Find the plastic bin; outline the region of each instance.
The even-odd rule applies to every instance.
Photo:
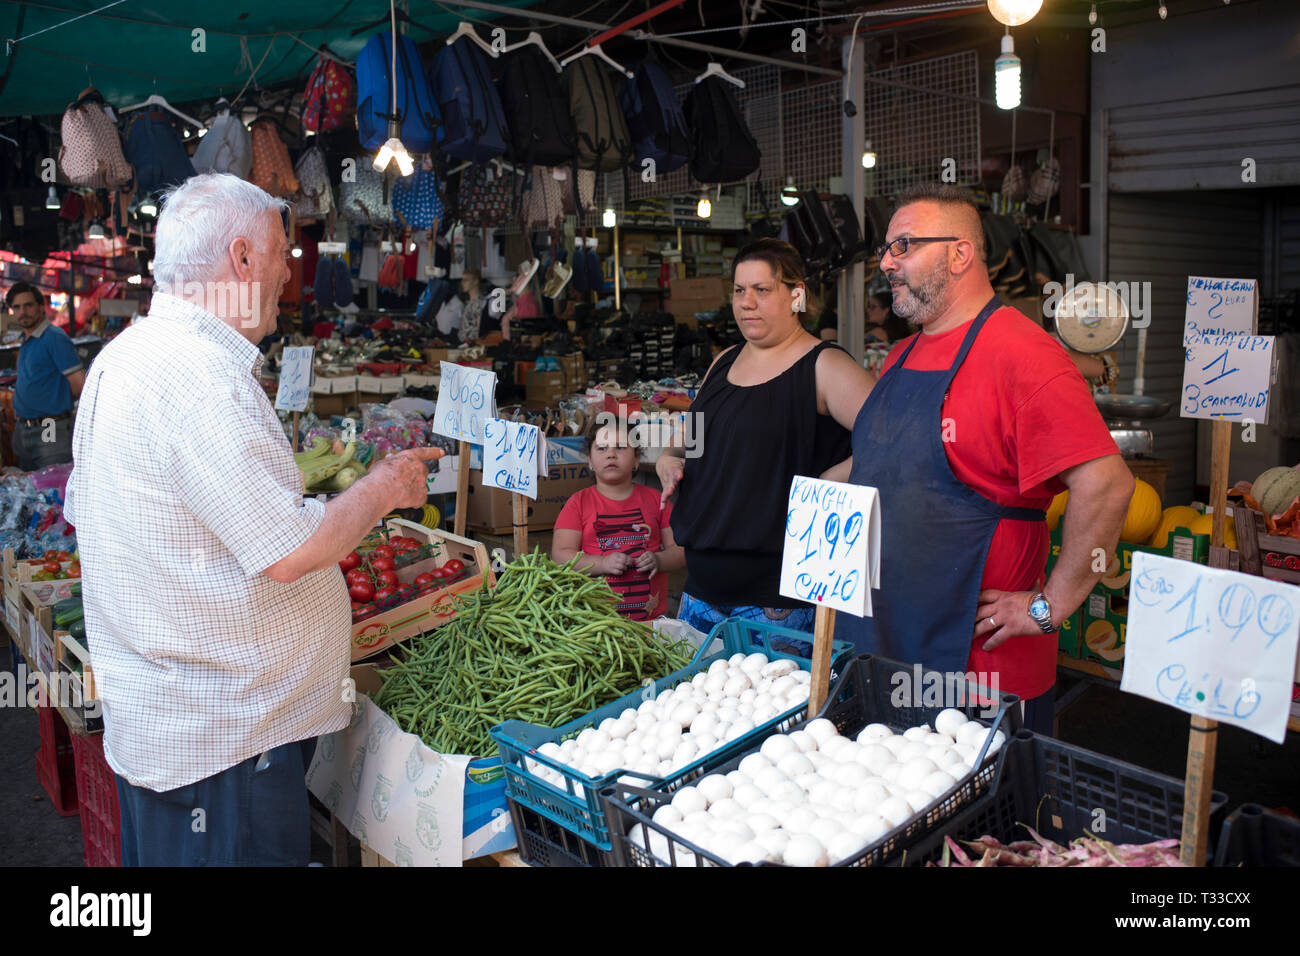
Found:
[[[953,699],[932,706],[903,699],[898,692],[904,685],[896,679],[902,675],[909,686],[918,672],[913,666],[863,654],[852,660],[818,716],[831,720],[843,736],[854,737],[869,723],[883,723],[896,732],[931,722]],[[690,848],[695,855],[695,864],[733,865],[678,837],[650,819],[656,809],[671,799],[672,794],[662,789],[647,790],[617,782],[603,792],[618,866],[679,866],[673,842]],[[835,865],[841,866],[881,866],[896,858],[992,791],[1006,756],[1006,748],[984,759],[978,771],[965,777],[953,791],[854,856]],[[959,710],[1007,734],[1008,742],[1023,726],[1017,695],[1001,693],[996,704],[982,704],[972,685],[961,685],[967,701]],[[712,769],[723,775],[737,768],[744,756],[755,750],[759,741],[752,741],[744,752]],[[638,837],[629,834],[638,824],[644,829]],[[992,716],[985,714],[989,706],[995,710]],[[924,671],[919,686],[926,686]]]
[[[1219,839],[1214,864],[1219,867],[1249,866],[1256,867],[1300,867],[1300,819],[1273,811],[1256,804],[1247,803],[1239,807],[1228,816]]]
[[[557,728],[545,728],[522,721],[506,721],[490,731],[498,744],[509,798],[537,812],[607,853],[612,849],[601,791],[629,771],[618,769],[600,778],[590,778],[535,751],[545,743],[565,741],[608,717],[617,717],[626,707],[636,708],[644,699],[644,691],[637,691]],[[689,666],[655,681],[654,693],[678,684],[707,669],[715,661],[735,654],[761,651],[773,659],[792,659],[805,671],[811,668],[811,660],[786,651],[789,641],[807,641],[808,633],[751,620],[732,618],[717,624]],[[667,779],[643,778],[647,784],[669,792],[755,746],[772,733],[781,732],[803,718],[806,707],[793,708],[696,761]],[[535,776],[528,770],[527,759],[559,772],[567,782],[564,790]],[[852,646],[845,642],[832,643],[832,669],[848,657]]]
[[[1031,838],[1021,823],[1031,825],[1043,836],[1063,845],[1090,832],[1114,844],[1141,843],[1181,837],[1185,786],[1183,781],[1057,740],[1022,731],[1009,743],[994,793],[957,816],[940,831],[907,850],[905,858],[894,861],[909,866],[941,861],[946,833],[959,842],[990,835],[1004,843]],[[1218,833],[1227,803],[1227,795],[1215,790],[1211,799],[1211,835]]]
[[[102,733],[88,736],[72,737],[75,760],[76,787],[79,799],[85,863],[87,867],[100,866],[121,866],[120,816],[115,775],[104,758]]]
[[[615,865],[612,852],[602,850],[543,816],[513,800],[507,800],[517,842],[517,849],[521,860],[531,865],[545,867],[598,867]]]
[[[35,757],[36,770],[38,779],[48,795],[57,813],[62,816],[71,816],[78,813],[78,800],[72,738],[62,718],[52,706],[39,706],[40,744]]]

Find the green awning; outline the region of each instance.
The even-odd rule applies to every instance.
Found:
[[[322,43],[344,61],[352,62],[370,35],[388,29],[388,0],[138,0],[126,0],[101,12],[64,24],[78,15],[103,7],[112,0],[50,0],[37,3],[19,2],[0,4],[0,39],[27,38],[9,48],[0,64],[0,116],[60,114],[88,84],[96,87],[110,103],[120,106],[138,102],[156,91],[174,104],[236,96],[256,68],[255,85],[266,88],[306,80]],[[416,26],[407,26],[407,33],[420,45],[453,32],[460,20],[492,20],[495,14],[415,0],[408,5]],[[503,5],[524,8],[534,0],[495,0]],[[375,24],[355,37],[351,31]],[[488,39],[488,29],[480,25],[479,34]]]

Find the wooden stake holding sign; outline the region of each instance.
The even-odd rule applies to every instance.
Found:
[[[880,547],[880,511],[878,495],[875,488],[797,476],[792,481],[788,501],[780,590],[781,594],[816,606],[809,706],[809,716],[817,714],[828,699],[835,615],[838,610],[864,617],[871,614],[871,589],[879,587]]]

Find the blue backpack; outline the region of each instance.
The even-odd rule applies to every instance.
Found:
[[[437,130],[437,145],[442,152],[456,159],[479,163],[503,155],[507,148],[507,128],[501,99],[491,77],[486,56],[470,39],[463,37],[437,51],[430,64],[429,81],[440,110],[441,124]]]
[[[636,164],[639,168],[646,158],[653,160],[656,176],[671,172],[683,166],[689,160],[690,140],[682,107],[666,71],[655,62],[645,62],[639,66],[620,91],[620,101],[634,145]]]
[[[124,137],[124,155],[135,170],[135,192],[141,196],[151,195],[176,185],[195,175],[194,166],[179,136],[166,114],[160,111],[148,110],[131,118],[127,125]]]
[[[415,153],[429,153],[433,150],[435,130],[439,122],[436,102],[429,87],[416,44],[408,36],[401,36],[397,49],[396,109],[389,104],[392,97],[392,56],[391,31],[373,35],[367,42],[356,60],[357,88],[357,124],[360,141],[365,150],[379,149],[388,138],[389,120],[399,122],[401,140],[408,150]]]

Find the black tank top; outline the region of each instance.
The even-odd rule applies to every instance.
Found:
[[[675,540],[685,548],[688,574],[685,592],[714,605],[755,605],[769,607],[805,606],[778,593],[789,485],[796,474],[816,477],[851,454],[851,433],[829,416],[818,413],[815,367],[822,350],[839,346],[823,341],[775,378],[756,386],[736,386],[726,376],[743,346],[731,349],[718,360],[691,406],[691,413],[700,415],[702,457],[687,460],[671,522]]]

